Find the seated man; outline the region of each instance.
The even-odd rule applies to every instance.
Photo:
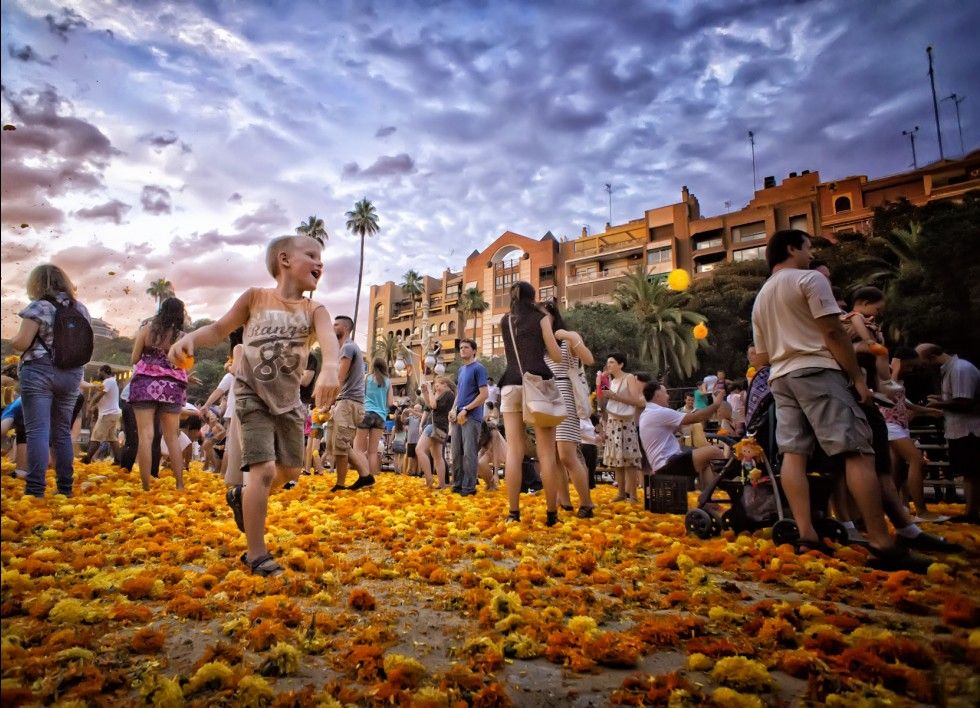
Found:
[[[668,407],[669,397],[666,388],[655,379],[644,384],[643,394],[647,404],[640,417],[639,426],[640,440],[649,461],[654,474],[680,475],[685,476],[700,475],[702,490],[711,480],[711,461],[723,459],[724,453],[722,448],[712,445],[691,449],[682,448],[675,435],[683,426],[707,421],[720,412],[723,416],[728,414],[724,391],[719,389],[713,393],[713,402],[706,407],[690,412],[675,411]]]

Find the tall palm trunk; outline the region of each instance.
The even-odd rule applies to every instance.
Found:
[[[362,283],[365,239],[365,234],[362,232],[360,243],[360,252],[359,269],[357,287],[357,291],[355,303],[354,318],[354,325],[351,334],[352,339],[356,329]]]

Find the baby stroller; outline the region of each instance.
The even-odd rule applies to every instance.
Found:
[[[773,541],[778,545],[797,542],[799,538],[797,524],[789,515],[789,509],[779,483],[779,465],[781,461],[776,443],[776,428],[775,403],[771,394],[767,394],[747,424],[745,437],[740,440],[732,437],[707,434],[708,438],[730,448],[732,452],[715,479],[700,494],[697,508],[690,510],[685,517],[685,529],[703,540],[719,534],[729,528],[737,533],[771,527]],[[839,543],[848,542],[848,530],[837,520],[827,516],[825,512],[834,484],[835,474],[840,468],[839,463],[819,451],[810,458],[808,468],[817,472],[809,475],[811,503],[813,507],[813,523],[819,535]]]

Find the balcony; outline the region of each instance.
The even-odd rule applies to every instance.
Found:
[[[591,237],[573,242],[573,255],[566,260],[570,262],[612,253],[624,254],[630,251],[645,248],[647,241],[646,236],[640,237],[631,234],[615,234],[615,235]]]
[[[571,286],[594,282],[600,280],[619,277],[627,274],[635,270],[635,267],[620,266],[612,268],[590,272],[579,275],[569,276],[567,280],[567,285]]]

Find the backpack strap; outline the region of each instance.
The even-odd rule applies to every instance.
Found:
[[[45,350],[49,357],[53,357],[53,353],[41,337],[40,334],[40,326],[31,343],[32,347],[34,343],[34,340],[38,340],[44,350]],[[47,301],[55,307],[55,318],[57,313],[61,306],[57,301],[55,297],[50,295],[40,299]],[[54,323],[52,320],[52,329]]]

